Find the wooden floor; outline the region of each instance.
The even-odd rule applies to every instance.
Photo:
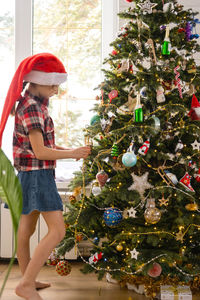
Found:
[[[147,299],[145,296],[139,295],[125,288],[121,289],[118,285],[107,283],[105,279],[102,281],[98,281],[95,274],[84,275],[79,271],[83,263],[76,262],[72,262],[72,271],[70,275],[62,277],[57,274],[55,267],[49,266],[44,266],[39,275],[38,279],[45,282],[49,282],[53,285],[51,287],[46,289],[39,292],[41,296],[44,300],[111,300],[143,300]],[[19,269],[17,264],[15,264],[12,270],[1,300],[16,300],[23,299],[15,295],[14,289],[20,279],[20,274]],[[0,263],[0,287],[4,277],[7,266],[8,265],[4,263]],[[200,296],[194,297],[193,296],[193,300],[199,300]]]

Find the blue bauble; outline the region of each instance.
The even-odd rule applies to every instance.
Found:
[[[103,217],[104,217],[104,220],[107,226],[112,227],[116,226],[117,225],[121,222],[122,218],[123,218],[122,213],[118,208],[109,208],[105,209]]]
[[[100,116],[99,115],[95,115],[91,118],[90,123],[90,125],[94,125],[96,123],[100,121]]]
[[[99,241],[99,238],[97,237],[95,237],[93,241],[94,244],[97,245],[98,245]]]
[[[122,163],[127,167],[134,167],[132,166],[136,165],[137,161],[137,158],[135,154],[133,153],[135,152],[128,152],[124,154],[123,153],[122,159]]]

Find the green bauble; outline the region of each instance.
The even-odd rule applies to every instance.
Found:
[[[111,154],[112,157],[115,158],[119,156],[119,151],[118,146],[115,142],[112,147]]]
[[[94,125],[96,123],[100,121],[100,116],[99,115],[95,115],[91,118],[90,123],[90,125]]]

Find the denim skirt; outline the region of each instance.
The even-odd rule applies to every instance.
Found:
[[[22,214],[29,214],[33,211],[36,210],[40,212],[63,210],[63,206],[62,201],[57,189],[54,177],[54,170],[50,169],[40,169],[42,170],[25,171],[21,171],[17,174],[22,187],[23,195],[23,207]]]

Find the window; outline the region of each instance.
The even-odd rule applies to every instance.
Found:
[[[110,52],[109,44],[115,36],[116,28],[117,0],[98,0],[94,1],[90,0],[48,0],[44,1],[34,0],[15,0],[16,6],[14,12],[14,2],[11,0],[1,5],[5,8],[10,3],[12,14],[12,32],[15,31],[15,46],[14,43],[14,34],[12,43],[13,59],[13,63],[8,64],[13,68],[8,70],[9,78],[6,78],[5,92],[6,94],[14,69],[14,56],[15,58],[15,67],[27,56],[40,52],[50,52],[58,56],[64,63],[68,73],[68,82],[61,87],[58,96],[52,98],[50,109],[55,125],[57,134],[56,139],[57,144],[63,145],[65,142],[68,147],[75,146],[79,146],[84,144],[82,130],[90,121],[93,114],[90,110],[95,102],[95,98],[97,93],[93,90],[102,80],[100,71],[102,59]],[[57,171],[64,166],[65,171],[57,172],[58,176],[67,178],[71,177],[73,172],[78,166],[77,162],[66,160],[66,162],[62,161],[58,165]],[[1,60],[5,63],[7,61],[11,62],[11,56],[7,51],[6,58]],[[8,149],[12,149],[12,141],[9,146],[7,141],[2,143]],[[0,58],[3,51],[2,47],[0,44]],[[15,13],[15,29],[13,22]],[[1,96],[5,99],[5,95]]]

